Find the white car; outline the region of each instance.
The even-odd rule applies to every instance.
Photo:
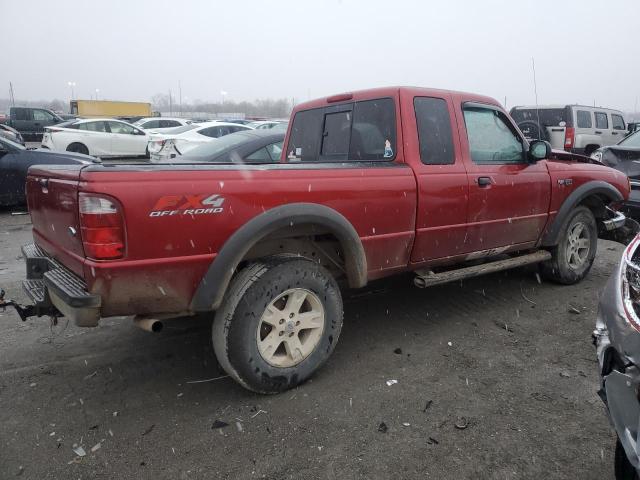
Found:
[[[169,132],[161,134],[151,134],[151,138],[149,142],[148,149],[150,155],[151,161],[156,162],[166,161],[188,152],[198,146],[206,143],[214,141],[218,138],[235,132],[254,129],[248,126],[232,123],[213,121],[187,126],[179,127]]]
[[[92,119],[74,120],[53,126],[45,128],[41,147],[56,151],[67,151],[102,157],[122,157],[143,156],[148,157],[147,147],[150,137],[149,133],[128,123],[113,119],[107,118],[103,119]]]
[[[166,117],[146,117],[148,118],[143,118],[131,124],[148,131],[158,132],[163,133],[169,129],[192,124],[192,120],[180,118]]]
[[[275,127],[282,123],[286,123],[286,122],[275,120],[269,120],[265,121],[255,121],[247,124],[247,126],[253,127],[255,129],[270,129]]]

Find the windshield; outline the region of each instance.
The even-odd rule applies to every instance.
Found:
[[[512,110],[511,115],[512,117],[518,124],[525,121],[531,121],[538,122],[539,117],[540,124],[544,126],[560,126],[560,122],[567,122],[565,110],[564,108],[558,108],[522,109],[518,108]]]
[[[640,130],[639,130],[628,136],[618,143],[618,145],[626,147],[629,147],[640,148]]]
[[[236,132],[219,138],[214,141],[201,145],[188,152],[188,160],[202,162],[213,161],[215,157],[223,153],[228,150],[243,144],[253,139],[254,136],[245,132]]]

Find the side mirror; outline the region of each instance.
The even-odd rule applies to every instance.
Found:
[[[535,140],[530,143],[529,148],[529,156],[534,162],[548,158],[552,152],[552,148],[549,142],[541,140]]]

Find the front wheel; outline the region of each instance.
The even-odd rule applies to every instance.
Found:
[[[588,273],[593,263],[597,248],[597,228],[596,221],[591,211],[587,207],[581,206],[573,210],[564,223],[558,243],[551,251],[553,258],[541,264],[541,270],[544,277],[562,284],[573,284],[582,280]]]
[[[278,393],[301,384],[323,365],[334,349],[342,327],[343,311],[341,295],[336,282],[329,272],[321,265],[300,257],[276,256],[250,264],[237,274],[231,284],[221,307],[216,314],[213,326],[213,342],[215,354],[222,368],[245,388],[260,393]]]

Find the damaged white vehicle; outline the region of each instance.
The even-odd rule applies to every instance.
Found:
[[[612,274],[602,294],[599,304],[596,327],[593,337],[596,348],[602,379],[601,388],[598,392],[608,409],[609,416],[618,438],[615,455],[615,471],[616,479],[632,480],[640,478],[640,285],[640,234],[631,241],[625,250],[620,264]]]

